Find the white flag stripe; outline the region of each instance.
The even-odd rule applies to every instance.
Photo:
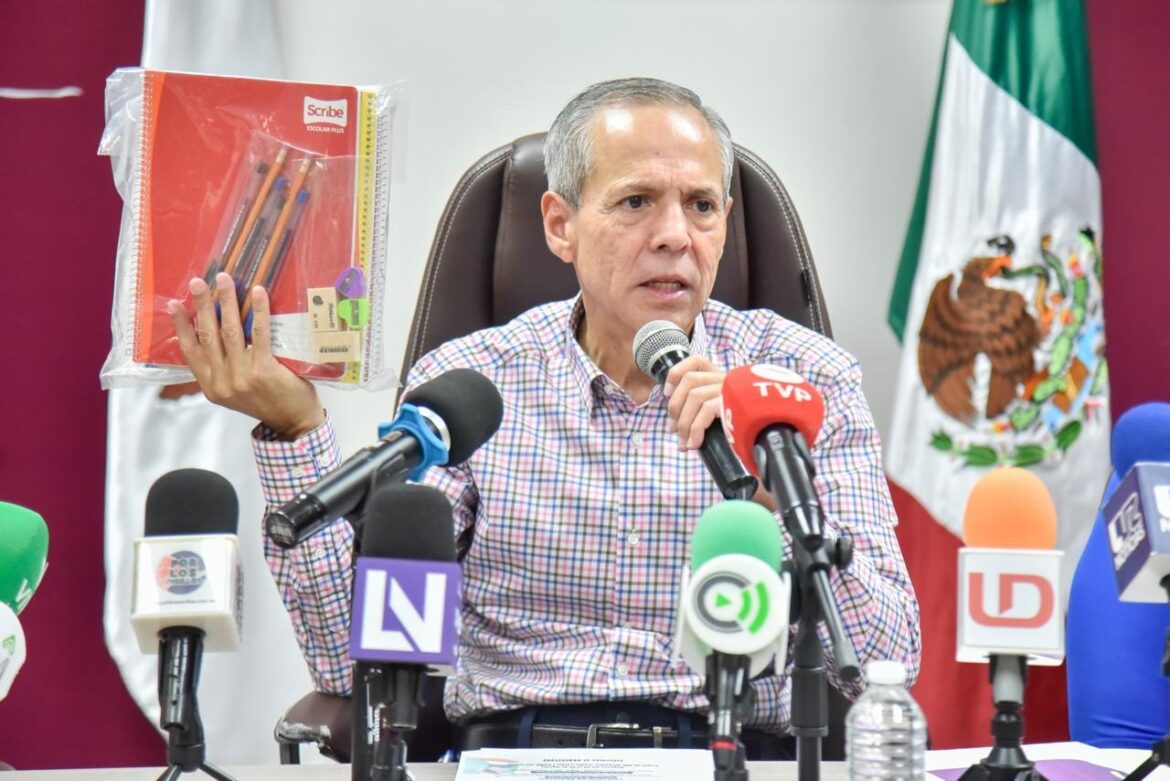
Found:
[[[1007,234],[1014,242],[1013,267],[1042,263],[1040,246],[1043,235],[1052,235],[1051,252],[1063,260],[1079,252],[1082,265],[1093,262],[1085,253],[1077,232],[1088,225],[1100,240],[1101,215],[1099,177],[1092,162],[1067,139],[1039,119],[982,73],[953,35],[949,38],[931,174],[930,193],[919,262],[910,300],[893,425],[886,456],[888,474],[912,495],[940,522],[959,537],[966,496],[986,468],[966,466],[963,459],[930,446],[933,434],[943,429],[956,437],[956,445],[994,441],[993,423],[980,416],[972,429],[947,416],[928,394],[918,374],[919,331],[935,283],[960,271],[969,258],[998,254],[988,248],[988,239]],[[1045,481],[1060,510],[1060,547],[1067,551],[1066,569],[1070,575],[1090,526],[1108,474],[1108,408],[1091,409],[1078,439],[1065,453],[1028,467]],[[1089,281],[1087,307],[1099,321],[1101,292],[1094,274],[1085,274]],[[1061,323],[1054,323],[1036,353],[1038,369],[1045,364],[1046,349],[1061,331]],[[986,388],[974,387],[971,394],[977,401],[985,398]],[[1090,335],[1085,333],[1077,344],[1088,342]]]

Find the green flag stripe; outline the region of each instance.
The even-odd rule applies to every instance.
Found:
[[[945,49],[929,133],[919,179],[915,202],[898,266],[887,314],[887,321],[898,339],[902,342],[915,275],[919,259],[927,211],[942,84],[941,73],[945,73],[947,57]]]
[[[1088,44],[1082,0],[1012,0],[992,5],[983,0],[956,0],[950,29],[980,69],[993,81],[1018,100],[1041,120],[1065,136],[1095,164],[1096,156]]]

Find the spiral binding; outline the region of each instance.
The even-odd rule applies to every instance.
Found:
[[[387,110],[386,104],[388,97],[384,91],[378,91],[371,101],[378,103],[374,108],[377,115],[377,139],[375,149],[374,207],[377,218],[374,222],[371,251],[371,267],[370,271],[371,287],[375,292],[371,304],[372,310],[379,313],[377,325],[371,325],[370,350],[365,363],[363,381],[369,382],[382,376],[385,372],[384,361],[382,317],[384,296],[385,270],[388,255],[390,164],[392,107]]]
[[[360,364],[348,364],[344,382],[367,384],[382,373],[383,352],[381,319],[383,294],[381,282],[384,278],[385,248],[387,229],[387,199],[388,179],[386,167],[388,152],[389,118],[379,105],[386,98],[378,89],[362,89],[359,93],[359,112],[357,221],[357,250],[358,262],[369,283],[371,318],[365,329]]]
[[[135,221],[135,240],[132,245],[129,257],[130,269],[129,278],[133,287],[132,304],[129,308],[132,334],[132,360],[138,360],[144,349],[142,342],[143,307],[147,299],[144,295],[143,256],[146,246],[150,216],[151,190],[151,147],[153,136],[154,105],[156,100],[154,72],[145,69],[142,73],[142,115],[137,157],[132,168],[137,180],[131,190],[133,197],[132,207]]]

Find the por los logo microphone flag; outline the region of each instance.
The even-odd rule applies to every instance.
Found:
[[[1055,0],[1047,3],[954,3],[934,118],[917,195],[889,308],[889,321],[903,345],[893,424],[887,438],[886,466],[899,519],[898,535],[921,608],[924,655],[915,693],[926,714],[936,749],[982,744],[991,708],[975,714],[954,709],[953,702],[989,703],[986,671],[954,660],[956,564],[964,499],[989,468],[1023,466],[1043,480],[1057,503],[1061,522],[1056,547],[1065,552],[1061,582],[1067,585],[1092,523],[1109,470],[1109,418],[1103,323],[1100,184],[1096,164],[1084,13],[1081,0]],[[1046,705],[1032,710],[1028,723],[1030,741],[1067,739],[1064,674],[1043,670],[1031,675],[1029,701]]]

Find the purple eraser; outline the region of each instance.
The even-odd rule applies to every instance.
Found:
[[[335,283],[335,289],[343,296],[349,298],[363,297],[366,293],[366,286],[364,276],[362,270],[357,267],[349,267],[340,274]]]

